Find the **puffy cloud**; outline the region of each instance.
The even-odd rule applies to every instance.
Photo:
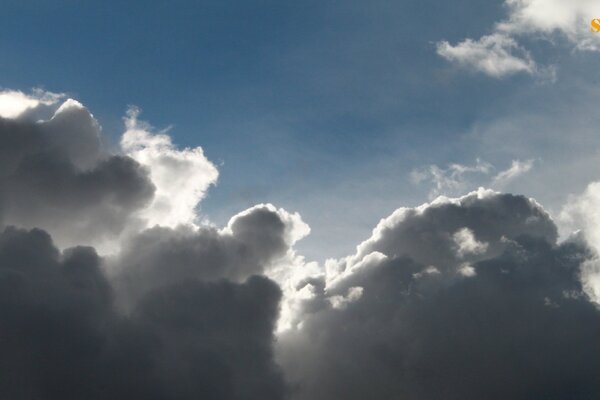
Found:
[[[136,112],[130,111],[121,145],[125,155],[109,153],[103,145],[100,127],[88,110],[75,100],[69,99],[46,110],[32,102],[15,117],[0,119],[0,195],[3,233],[0,233],[0,311],[2,366],[7,373],[0,377],[0,397],[60,399],[68,398],[227,399],[283,399],[287,391],[280,368],[273,361],[273,344],[281,294],[278,285],[264,276],[272,265],[287,256],[293,243],[309,232],[299,216],[265,203],[234,216],[225,229],[195,226],[196,205],[217,175],[215,167],[203,156],[201,148],[178,150],[164,132],[154,133],[148,125],[138,121]],[[99,257],[91,246],[58,250],[43,230],[24,231],[6,225],[26,227],[42,226],[58,238],[62,248],[75,243],[102,245],[104,238],[120,244],[106,260]],[[50,117],[37,119],[48,110]]]
[[[0,223],[5,225],[12,224],[28,228],[39,227],[49,230],[63,247],[78,244],[100,244],[107,240],[114,240],[129,224],[137,210],[146,206],[153,196],[154,188],[142,166],[129,157],[109,154],[102,144],[99,125],[90,112],[82,105],[76,101],[69,99],[57,108],[48,120],[34,120],[26,113],[14,118],[0,118]]]
[[[453,233],[453,238],[457,246],[457,254],[460,258],[469,254],[478,254],[485,253],[488,247],[487,243],[483,243],[476,240],[474,236],[472,231],[468,228],[463,228]]]
[[[500,78],[517,73],[522,72],[552,80],[555,80],[555,69],[551,67],[538,67],[527,50],[518,44],[516,40],[519,36],[532,35],[550,38],[552,34],[559,33],[579,50],[600,51],[600,35],[590,34],[590,21],[598,16],[597,2],[593,0],[572,1],[566,0],[506,0],[505,4],[508,10],[508,18],[496,24],[492,33],[475,40],[468,38],[454,46],[445,41],[438,42],[437,53],[451,62],[456,62],[462,66],[469,67],[493,77]]]
[[[359,246],[355,255],[333,263],[321,285],[313,283],[314,295],[306,300],[302,324],[281,334],[278,343],[278,356],[290,380],[297,387],[292,398],[313,400],[338,398],[351,399],[380,398],[439,399],[489,398],[494,399],[566,398],[581,399],[593,398],[600,390],[600,386],[592,371],[599,367],[597,335],[600,331],[600,313],[585,295],[579,278],[580,266],[589,256],[587,249],[576,242],[556,243],[556,229],[548,215],[538,204],[524,197],[481,191],[456,199],[444,199],[413,209],[401,209],[380,223],[369,240]],[[360,295],[348,300],[355,289],[360,287]]]
[[[558,32],[566,36],[578,49],[595,51],[600,50],[600,37],[590,34],[590,21],[598,16],[598,4],[593,0],[570,1],[566,0],[506,0],[506,5],[510,11],[508,19],[499,23],[497,29],[512,34],[541,33],[549,34],[554,32]]]
[[[206,282],[191,278],[161,285],[141,298],[130,315],[124,316],[113,306],[113,291],[101,268],[101,260],[92,248],[78,247],[61,252],[54,247],[48,234],[40,230],[26,231],[8,227],[0,236],[0,323],[2,327],[0,392],[4,398],[23,399],[35,398],[54,399],[126,399],[133,398],[156,399],[283,399],[286,391],[281,371],[273,362],[272,345],[280,292],[276,284],[263,277],[251,277],[241,284],[226,281]]]
[[[493,77],[498,78],[521,72],[532,74],[537,73],[537,67],[535,63],[528,52],[518,45],[515,40],[503,34],[494,34],[485,36],[477,40],[468,39],[453,46],[445,40],[437,44],[437,51],[439,55],[450,61],[455,62],[462,66],[470,67],[477,71],[485,73]]]
[[[576,231],[574,238],[583,237],[593,250],[593,257],[591,257],[582,265],[582,277],[585,290],[595,302],[600,304],[600,191],[600,182],[591,182],[582,194],[570,196],[568,201],[561,211],[559,219],[563,226],[563,230],[570,232]]]
[[[557,238],[557,229],[547,213],[533,200],[521,196],[501,195],[490,190],[481,189],[459,198],[440,197],[431,203],[414,208],[400,208],[387,218],[381,220],[373,232],[372,236],[357,247],[357,253],[343,260],[345,273],[355,268],[355,264],[373,252],[381,253],[387,257],[398,257],[407,256],[419,263],[435,267],[441,271],[454,270],[465,261],[476,260],[498,254],[513,240],[521,235],[540,237],[553,244]]]
[[[201,148],[178,150],[165,132],[155,132],[149,124],[138,120],[139,109],[132,108],[128,111],[121,143],[122,154],[113,154],[105,147],[100,125],[89,111],[76,100],[68,99],[59,104],[63,95],[38,90],[29,95],[16,91],[0,91],[0,107],[5,118],[0,117],[0,168],[0,222],[29,228],[40,227],[49,231],[61,247],[82,244],[93,245],[104,253],[117,251],[123,238],[153,226],[175,227],[181,225],[196,227],[196,207],[210,185],[215,183],[218,175],[216,167],[205,157]]]
[[[178,150],[173,144],[170,137],[164,132],[153,133],[151,128],[148,124],[138,120],[139,108],[130,108],[125,119],[126,130],[121,139],[121,146],[124,152],[149,170],[151,180],[156,188],[155,196],[150,206],[141,212],[140,216],[146,220],[149,227],[156,225],[172,227],[182,224],[194,225],[196,218],[196,207],[205,194],[209,186],[216,183],[218,172],[216,168],[205,156],[201,147]]]
[[[16,118],[29,113],[42,106],[50,106],[56,104],[64,95],[62,94],[47,92],[40,89],[35,89],[29,95],[20,91],[12,90],[0,90],[0,117],[5,118]]]
[[[192,278],[212,281],[226,278],[235,282],[242,282],[252,275],[259,274],[270,274],[272,268],[288,254],[295,240],[299,239],[298,232],[308,228],[297,215],[289,214],[285,210],[277,209],[271,205],[259,205],[233,216],[226,229],[218,230],[213,227],[204,226],[196,229],[184,226],[176,228],[156,227],[144,231],[130,238],[123,247],[120,253],[111,260],[109,268],[116,283],[117,291],[125,308],[130,308],[141,296],[155,288]],[[274,272],[274,279],[279,276]]]
[[[298,214],[262,203],[234,215],[223,229],[196,224],[198,203],[217,178],[217,171],[199,148],[178,150],[165,132],[158,132],[139,120],[135,108],[129,112],[121,145],[124,154],[110,154],[103,145],[100,127],[88,110],[77,101],[54,102],[23,94],[32,102],[14,108],[10,118],[0,118],[0,320],[0,370],[0,397],[20,399],[110,398],[179,399],[362,399],[366,398],[461,399],[596,398],[600,388],[595,372],[598,368],[600,317],[594,291],[599,276],[597,220],[598,184],[591,185],[583,195],[574,197],[561,216],[585,231],[559,244],[557,228],[547,212],[533,199],[481,189],[458,198],[440,197],[419,207],[401,208],[379,222],[370,238],[358,245],[355,254],[320,265],[306,261],[293,246],[311,231]],[[414,181],[431,180],[439,193],[465,190],[470,176],[490,177],[500,187],[531,168],[531,161],[514,161],[511,167],[494,175],[492,165],[478,160],[474,166],[453,165],[414,172]],[[76,243],[102,244],[102,237],[120,244],[102,258],[93,247],[64,247]],[[60,249],[42,229],[26,230],[6,225],[44,228],[57,238]]]

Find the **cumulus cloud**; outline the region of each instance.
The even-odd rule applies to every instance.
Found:
[[[551,39],[553,34],[559,34],[563,36],[579,50],[600,51],[600,37],[589,33],[591,19],[598,17],[597,1],[589,0],[578,1],[558,0],[545,1],[539,0],[506,0],[505,5],[508,10],[508,17],[496,24],[492,33],[475,40],[468,38],[454,46],[444,40],[437,44],[437,52],[441,56],[464,67],[472,68],[495,78],[500,78],[517,73],[526,73],[551,80],[555,79],[555,70],[552,66],[542,67],[538,66],[527,50],[517,43],[517,38],[527,35],[535,35]]]
[[[582,194],[575,195],[571,195],[559,215],[559,220],[567,233],[575,231],[574,239],[581,235],[591,247],[593,251],[593,256],[586,260],[582,267],[582,277],[586,291],[593,301],[600,304],[600,191],[600,182],[592,182],[587,187]]]
[[[170,137],[164,131],[155,133],[150,125],[138,120],[139,109],[133,107],[128,110],[125,120],[126,130],[121,139],[121,147],[126,154],[148,169],[152,181],[156,188],[155,195],[150,206],[143,210],[140,215],[150,227],[156,225],[172,227],[182,224],[193,225],[196,221],[196,207],[205,194],[209,186],[216,183],[218,172],[216,168],[205,156],[201,147],[178,150],[173,144]]]
[[[281,209],[277,209],[271,205],[259,205],[233,216],[226,229],[220,230],[206,226],[195,229],[184,226],[175,228],[155,227],[144,231],[130,238],[123,247],[118,256],[112,257],[109,267],[116,283],[117,293],[126,309],[146,293],[167,283],[171,284],[191,278],[212,281],[226,279],[235,282],[242,282],[253,275],[259,274],[268,275],[277,262],[286,257],[296,239],[297,232],[306,226],[297,215],[292,215]]]
[[[546,212],[535,202],[524,197],[480,191],[461,198],[438,201],[412,209],[401,209],[380,223],[370,239],[359,246],[355,255],[336,262],[312,298],[306,299],[302,325],[279,336],[278,357],[295,388],[293,399],[353,399],[376,398],[441,399],[487,398],[494,399],[566,398],[587,399],[600,392],[600,386],[592,371],[599,366],[595,355],[599,350],[596,338],[600,328],[600,313],[585,296],[579,277],[580,264],[589,257],[587,248],[573,242],[556,244],[556,228]],[[360,287],[360,296],[341,303],[353,289]]]
[[[154,186],[148,178],[146,169],[129,157],[108,153],[103,145],[99,125],[90,112],[77,101],[68,99],[57,108],[48,120],[35,120],[31,118],[33,110],[25,111],[14,118],[0,118],[0,221],[2,225],[15,225],[28,228],[40,227],[50,231],[62,247],[78,244],[100,244],[119,235],[127,226],[136,211],[146,206],[153,196]],[[37,102],[37,96],[30,101]]]
[[[517,35],[531,33],[542,33],[546,34],[559,33],[567,37],[580,50],[600,51],[600,38],[595,35],[590,35],[590,20],[598,17],[598,4],[593,0],[570,1],[566,0],[506,0],[506,5],[510,11],[508,19],[499,23],[497,27],[499,31]]]
[[[129,110],[119,155],[107,151],[98,122],[82,104],[72,99],[43,103],[38,92],[27,106],[14,106],[10,117],[0,117],[0,294],[0,397],[12,399],[193,399],[236,400],[405,398],[410,399],[590,399],[600,394],[598,379],[600,319],[595,294],[600,236],[596,231],[600,186],[592,184],[584,194],[572,198],[562,217],[585,231],[559,244],[557,229],[549,214],[534,199],[482,189],[460,197],[439,196],[434,200],[415,208],[400,208],[379,222],[370,236],[348,257],[327,260],[323,266],[305,260],[293,246],[311,231],[298,214],[264,203],[235,214],[223,228],[197,224],[198,203],[217,178],[217,170],[200,149],[178,149],[167,134],[139,121],[136,109]],[[438,193],[465,190],[472,176],[486,177],[500,187],[531,168],[532,161],[514,161],[508,169],[495,174],[492,165],[479,160],[472,166],[453,164],[444,170],[435,166],[412,173],[415,182],[432,180]],[[104,238],[119,245],[98,255]]]
[[[164,130],[157,132],[148,124],[138,120],[139,110],[133,107],[128,110],[121,145],[122,153],[111,153],[105,143],[100,125],[86,107],[74,99],[63,100],[64,95],[37,90],[29,94],[17,91],[0,91],[0,139],[3,144],[0,150],[0,222],[28,228],[39,227],[48,230],[61,247],[83,244],[93,245],[103,252],[117,251],[123,237],[153,226],[175,227],[182,224],[197,228],[197,207],[208,187],[216,182],[218,170],[204,155],[201,147],[178,149]]]
[[[281,371],[273,362],[271,345],[280,292],[276,284],[263,277],[252,277],[239,284],[226,281],[206,282],[190,279],[160,286],[140,299],[133,312],[126,317],[117,312],[113,300],[113,291],[101,268],[102,261],[92,248],[76,247],[61,252],[54,247],[48,234],[40,230],[27,231],[7,228],[0,236],[0,323],[2,327],[0,392],[3,398],[22,399],[134,399],[283,399],[286,391]]]
[[[69,98],[61,104],[12,92],[7,95],[17,103],[27,97],[30,102],[0,120],[0,296],[1,353],[0,397],[15,399],[200,399],[284,399],[287,391],[282,372],[273,359],[273,344],[281,294],[277,284],[265,276],[269,266],[286,255],[291,245],[308,230],[299,217],[269,205],[260,205],[235,216],[225,230],[193,225],[194,210],[207,185],[216,179],[216,171],[199,148],[177,150],[164,133],[155,134],[136,120],[137,114],[130,112],[122,145],[130,155],[109,153],[104,146],[99,124],[82,104]],[[120,244],[108,258],[99,257],[94,247],[66,247],[76,243],[102,244],[105,237]],[[62,250],[56,247],[49,233],[36,227],[43,227],[59,239]],[[167,190],[174,190],[170,204],[164,196]],[[37,118],[48,111],[51,115],[45,119]]]
[[[30,95],[23,92],[14,90],[4,90],[0,91],[0,117],[5,118],[15,118],[32,111],[42,106],[50,106],[56,104],[60,99],[64,97],[64,94],[55,93],[41,90],[42,89],[34,89]]]

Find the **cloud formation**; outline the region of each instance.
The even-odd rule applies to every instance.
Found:
[[[311,299],[307,300],[301,326],[280,336],[278,347],[279,358],[295,388],[294,399],[374,398],[453,399],[478,398],[501,399],[561,398],[588,399],[599,393],[600,387],[592,372],[599,366],[596,355],[600,349],[596,339],[600,329],[600,316],[597,309],[586,297],[579,279],[579,267],[589,254],[585,246],[573,242],[557,244],[554,224],[539,205],[524,197],[480,191],[458,199],[444,199],[413,209],[401,209],[380,223],[370,239],[360,245],[356,254],[332,264]]]
[[[492,177],[488,178],[496,169],[493,165],[478,158],[474,165],[467,165],[456,163],[449,164],[445,169],[436,165],[430,165],[425,168],[416,169],[411,172],[410,177],[412,184],[420,184],[426,182],[430,183],[432,187],[429,193],[429,198],[432,200],[440,196],[458,196],[478,186],[484,185],[497,189],[505,189],[509,184],[522,175],[530,171],[534,164],[533,160],[513,160],[510,167],[505,170],[500,171]]]
[[[0,235],[0,322],[2,326],[0,392],[4,398],[23,399],[129,399],[133,398],[158,399],[283,399],[285,388],[281,372],[273,362],[271,345],[280,292],[276,284],[263,277],[252,277],[240,284],[224,281],[208,283],[190,278],[173,284],[164,284],[140,299],[132,313],[125,317],[115,310],[112,287],[101,270],[102,261],[92,248],[78,247],[61,252],[54,247],[48,234],[40,230],[27,231],[8,228]]]
[[[446,41],[440,41],[437,45],[438,54],[448,60],[464,67],[471,68],[495,78],[500,78],[518,73],[525,73],[542,77],[546,79],[555,79],[555,70],[552,66],[542,67],[538,66],[528,51],[517,42],[520,37],[536,35],[549,40],[557,34],[565,38],[578,50],[591,51],[600,51],[600,36],[590,34],[590,21],[598,16],[597,2],[590,0],[577,1],[559,0],[544,1],[540,0],[506,0],[505,5],[508,10],[508,17],[495,25],[492,33],[475,40],[468,38],[454,45]]]
[[[34,98],[30,105],[10,118],[0,118],[0,183],[2,224],[0,234],[0,347],[3,352],[0,397],[19,399],[131,399],[284,399],[287,391],[282,372],[273,359],[273,343],[281,295],[278,285],[265,276],[269,266],[286,255],[292,244],[308,230],[299,217],[269,205],[260,205],[236,215],[225,229],[195,226],[195,208],[208,185],[216,180],[216,170],[199,149],[177,150],[165,134],[150,132],[149,126],[138,123],[134,112],[129,113],[122,148],[129,154],[112,154],[104,147],[99,124],[82,104],[70,99],[47,110],[39,110]],[[103,257],[92,247],[68,247],[78,242],[102,245],[104,237],[120,244]],[[49,233],[37,227],[45,228],[61,241],[58,249]],[[51,112],[48,119],[36,119],[45,112]]]
[[[143,166],[128,156],[107,153],[101,139],[99,125],[90,112],[79,102],[69,99],[64,102],[45,120],[32,119],[38,110],[29,107],[13,118],[0,118],[0,212],[0,225],[15,225],[27,228],[39,227],[48,230],[63,247],[78,244],[99,244],[118,236],[132,220],[136,211],[143,208],[151,201],[155,188]],[[39,100],[32,98],[32,104]]]
[[[464,67],[468,67],[496,78],[521,72],[532,74],[537,73],[537,66],[527,51],[517,44],[515,40],[503,34],[495,33],[495,34],[484,36],[477,40],[468,39],[455,45],[451,45],[448,41],[443,41],[437,44],[437,53],[448,61],[455,62]]]
[[[152,181],[156,188],[155,194],[151,204],[140,213],[140,217],[146,220],[146,225],[150,227],[156,225],[172,227],[183,224],[194,225],[196,221],[196,208],[206,192],[209,186],[216,183],[218,175],[217,168],[205,157],[201,147],[178,150],[173,144],[170,137],[164,132],[153,133],[152,127],[148,124],[138,120],[139,109],[133,107],[128,110],[125,120],[126,130],[121,139],[121,147],[126,154],[148,169]]]
[[[219,174],[200,148],[178,150],[165,130],[158,132],[138,119],[136,108],[129,111],[119,154],[111,153],[103,143],[101,128],[90,112],[76,100],[45,101],[43,92],[28,96],[9,91],[16,104],[10,117],[0,117],[0,349],[0,397],[14,399],[130,399],[299,400],[387,398],[426,399],[592,399],[600,393],[595,373],[600,365],[598,295],[598,186],[593,183],[583,195],[573,197],[561,216],[585,231],[559,243],[557,227],[548,213],[532,198],[481,189],[461,197],[441,196],[418,207],[401,207],[378,223],[370,237],[358,245],[354,254],[319,265],[305,260],[293,246],[311,231],[299,215],[268,204],[258,204],[233,216],[224,228],[198,224],[198,204]],[[494,174],[494,166],[479,160],[472,166],[453,164],[445,169],[435,166],[413,173],[415,181],[432,180],[439,192],[466,190],[469,176],[480,175],[501,187],[530,169],[534,162],[515,160],[509,168]],[[21,106],[24,95],[31,102]]]

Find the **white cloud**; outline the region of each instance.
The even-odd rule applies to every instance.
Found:
[[[31,94],[26,94],[20,91],[12,90],[6,90],[0,91],[0,117],[5,118],[17,118],[27,111],[35,108],[41,105],[45,105],[49,106],[55,104],[65,96],[61,94],[44,91],[40,89],[34,89]]]
[[[481,186],[490,186],[495,189],[502,189],[507,185],[522,175],[530,171],[535,161],[531,159],[523,161],[519,160],[513,160],[510,167],[492,176],[491,175],[496,169],[493,165],[480,159],[476,159],[475,165],[465,165],[457,163],[449,164],[446,168],[442,168],[436,165],[431,165],[427,167],[413,170],[410,174],[410,179],[413,184],[431,183],[432,187],[429,193],[429,198],[434,199],[439,196],[457,196]]]
[[[484,36],[477,40],[467,39],[454,46],[446,41],[439,42],[437,46],[437,51],[439,55],[450,61],[456,62],[462,66],[470,67],[476,70],[497,78],[521,72],[532,74],[536,73],[537,67],[535,63],[528,52],[517,44],[515,40],[503,34],[491,34],[493,35]]]
[[[591,246],[594,253],[594,256],[583,263],[581,271],[583,283],[587,293],[596,303],[600,304],[600,182],[591,182],[582,194],[571,196],[559,215],[559,221],[562,225],[563,230],[570,232],[576,232],[570,236],[577,240],[579,236],[583,236],[587,244]]]
[[[563,208],[559,216],[560,221],[567,226],[569,230],[573,231],[582,229],[587,240],[595,249],[600,255],[600,182],[594,182],[589,184],[583,193],[579,195],[570,197],[567,203]]]
[[[458,195],[468,190],[471,185],[469,178],[478,175],[488,175],[493,169],[492,165],[477,158],[475,165],[465,165],[457,163],[450,164],[445,168],[441,168],[436,165],[431,165],[424,169],[413,170],[410,175],[412,182],[416,184],[428,181],[433,185],[428,198],[432,199],[441,195]]]
[[[453,239],[457,247],[457,255],[462,258],[466,255],[471,254],[475,254],[475,255],[484,253],[488,249],[488,245],[489,244],[477,241],[471,229],[465,227],[457,231],[453,235]]]
[[[121,139],[121,146],[124,152],[149,170],[152,183],[157,187],[152,204],[140,213],[141,217],[146,220],[148,226],[159,225],[169,227],[174,227],[181,224],[194,225],[196,220],[196,207],[205,195],[209,186],[216,183],[218,176],[217,168],[205,156],[201,147],[177,149],[168,135],[163,131],[155,133],[150,125],[138,120],[139,109],[133,107],[128,110],[125,120],[126,130]]]
[[[518,44],[517,37],[527,35],[535,35],[550,39],[553,33],[563,34],[578,50],[600,51],[600,34],[590,33],[590,21],[600,16],[597,1],[589,0],[572,1],[568,0],[505,0],[509,13],[508,18],[496,24],[492,33],[475,40],[468,38],[454,46],[446,41],[440,41],[436,47],[439,55],[462,66],[472,68],[493,77],[498,78],[521,72],[551,80],[555,79],[555,67],[538,67],[527,50]]]
[[[530,159],[525,161],[515,160],[512,161],[511,166],[507,169],[498,173],[493,179],[493,186],[500,187],[504,186],[521,175],[530,171],[533,166],[534,161]]]
[[[579,50],[590,50],[595,51],[600,50],[600,36],[590,33],[590,20],[600,17],[600,8],[597,0],[579,0],[575,1],[563,0],[506,0],[506,4],[509,9],[509,19],[499,23],[496,30],[516,35],[520,34],[537,33],[550,34],[554,32],[563,33]]]
[[[351,303],[358,300],[362,297],[364,288],[360,287],[350,287],[347,292],[347,296],[337,295],[327,298],[334,309],[344,309]]]

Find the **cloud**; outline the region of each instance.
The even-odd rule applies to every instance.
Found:
[[[171,285],[165,284],[143,297],[129,316],[122,316],[114,306],[111,285],[102,272],[102,261],[92,248],[78,247],[61,252],[54,247],[48,234],[40,230],[27,231],[8,228],[0,234],[0,320],[2,331],[0,392],[4,398],[85,399],[167,398],[190,399],[202,398],[217,399],[284,399],[285,387],[281,372],[273,362],[271,345],[280,292],[276,284],[263,277],[252,277],[239,284],[225,281],[203,282],[193,279],[186,279]]]
[[[535,63],[528,52],[518,45],[516,41],[506,35],[500,34],[494,34],[481,37],[476,41],[468,39],[453,46],[448,41],[442,41],[437,44],[437,53],[449,61],[455,62],[464,67],[468,67],[496,78],[500,78],[509,75],[521,72],[529,74],[533,74],[537,73],[537,67]]]
[[[478,254],[485,253],[488,247],[487,243],[483,243],[476,240],[472,231],[468,228],[462,228],[454,233],[453,236],[454,241],[457,246],[457,254],[459,257],[463,257],[469,254]]]
[[[417,208],[399,210],[381,222],[370,239],[359,246],[355,255],[337,261],[310,298],[306,300],[302,325],[279,335],[278,356],[291,382],[297,386],[293,399],[331,399],[398,398],[443,399],[486,398],[492,399],[569,398],[581,399],[593,397],[600,389],[592,371],[600,365],[595,355],[599,350],[596,337],[600,327],[600,314],[584,293],[579,277],[580,266],[588,256],[588,249],[574,242],[557,244],[555,227],[548,215],[538,204],[524,197],[481,191],[460,198],[434,202]],[[349,297],[350,290],[360,287],[360,296],[340,304],[340,299]],[[457,242],[477,245],[457,246]]]
[[[269,267],[289,254],[292,244],[309,232],[299,216],[268,204],[256,206],[233,217],[225,229],[195,225],[196,207],[208,186],[215,181],[217,173],[200,148],[177,150],[165,133],[153,133],[148,125],[138,122],[136,112],[130,111],[122,144],[125,154],[111,154],[104,146],[99,124],[82,104],[70,98],[59,105],[53,103],[48,119],[36,119],[41,112],[34,104],[13,118],[0,118],[0,193],[2,225],[0,232],[0,309],[2,368],[6,372],[0,379],[0,397],[60,399],[70,398],[219,399],[283,399],[287,392],[282,371],[273,360],[274,333],[279,314],[281,291],[277,284],[266,277]],[[91,247],[67,247],[80,241],[101,245],[105,237],[120,244],[104,259]],[[43,227],[59,238],[62,250],[56,247],[49,233],[36,227]],[[10,225],[35,229],[24,230]]]
[[[450,164],[446,168],[442,168],[436,165],[431,165],[426,168],[414,169],[410,174],[410,179],[413,184],[421,184],[425,182],[430,182],[433,186],[429,193],[429,198],[434,199],[439,196],[457,196],[481,185],[488,186],[498,189],[503,189],[520,176],[530,171],[533,166],[533,160],[519,161],[521,160],[513,160],[509,168],[499,172],[490,179],[488,177],[496,168],[491,164],[476,158],[476,163],[473,165],[466,165],[455,163]]]
[[[497,23],[492,33],[475,40],[468,38],[454,46],[446,41],[440,41],[437,45],[437,54],[464,67],[471,68],[495,78],[500,78],[517,73],[525,73],[551,80],[555,79],[555,67],[539,67],[530,55],[529,51],[518,44],[517,39],[523,36],[537,36],[552,40],[552,35],[557,33],[563,36],[579,50],[600,51],[600,37],[589,32],[590,21],[598,16],[597,3],[592,0],[575,1],[561,0],[542,1],[538,0],[506,0],[505,5],[508,10],[508,18]]]
[[[492,182],[495,187],[503,187],[513,180],[522,175],[530,171],[533,166],[533,160],[519,161],[521,160],[513,160],[510,167],[507,169],[498,173],[493,179]]]
[[[557,32],[567,37],[578,49],[594,51],[600,50],[600,38],[596,35],[590,34],[590,21],[598,16],[598,7],[597,2],[590,0],[583,0],[574,2],[565,0],[552,0],[548,1],[534,0],[506,0],[506,5],[510,11],[508,19],[499,23],[497,27],[499,31],[517,35],[522,34],[538,33],[549,34]]]
[[[156,188],[155,196],[150,206],[141,212],[140,216],[147,221],[149,227],[156,225],[172,227],[182,224],[194,224],[196,219],[196,208],[209,186],[216,183],[218,175],[217,168],[205,157],[201,147],[178,150],[173,144],[170,137],[164,132],[152,133],[152,126],[138,120],[139,108],[130,108],[125,119],[126,130],[121,139],[121,147],[126,154],[148,169],[152,181]]]
[[[429,194],[430,199],[442,195],[454,195],[464,193],[470,185],[468,177],[475,175],[488,175],[493,169],[492,165],[479,159],[477,159],[475,164],[470,166],[456,163],[448,165],[447,168],[441,168],[436,165],[431,165],[426,168],[413,170],[410,175],[411,180],[414,184],[418,184],[427,181],[431,182],[434,186]]]
[[[3,144],[0,150],[0,189],[0,222],[28,228],[40,227],[49,231],[61,247],[83,244],[93,245],[104,253],[117,251],[123,236],[134,234],[154,225],[172,227],[182,225],[197,226],[196,208],[210,186],[216,182],[218,175],[216,167],[205,157],[201,147],[179,150],[165,132],[155,132],[149,124],[138,120],[139,109],[130,108],[125,119],[125,131],[121,140],[121,154],[114,154],[107,149],[100,126],[91,113],[79,101],[68,99],[58,103],[65,96],[38,90],[29,95],[16,91],[0,91],[0,104],[6,112],[2,114],[11,117],[0,118],[0,139]]]
[[[596,398],[600,388],[595,372],[600,366],[598,340],[600,321],[597,298],[600,239],[597,214],[600,186],[593,184],[582,195],[572,197],[561,218],[584,230],[559,244],[557,228],[547,211],[532,198],[481,189],[459,197],[441,196],[418,207],[401,207],[378,223],[370,237],[358,245],[354,254],[319,265],[297,254],[294,245],[311,231],[299,214],[262,203],[234,215],[224,227],[197,224],[199,202],[217,178],[217,170],[200,149],[178,149],[165,132],[158,132],[139,120],[135,108],[128,113],[120,155],[106,149],[99,124],[82,104],[69,98],[61,103],[29,105],[12,118],[0,118],[0,353],[0,397],[14,399],[142,399],[313,400],[383,398],[434,399],[466,399]],[[532,161],[515,160],[509,168],[494,174],[494,166],[478,159],[474,165],[451,164],[445,169],[434,166],[413,172],[413,182],[432,181],[438,194],[466,190],[474,176],[502,186],[531,169]],[[119,244],[102,251],[103,239]]]
[[[207,226],[196,228],[181,226],[176,228],[160,227],[151,228],[131,237],[124,245],[118,256],[113,256],[108,266],[114,281],[119,299],[125,308],[129,309],[146,293],[158,287],[190,279],[200,279],[206,281],[225,279],[235,282],[243,282],[251,276],[256,274],[269,275],[271,267],[286,256],[297,238],[294,233],[306,226],[297,215],[293,215],[269,205],[259,205],[233,216],[226,229],[221,230]]]
[[[0,117],[5,118],[16,118],[41,106],[50,106],[56,104],[60,99],[64,97],[64,94],[55,93],[44,91],[40,89],[34,89],[30,95],[24,93],[20,91],[10,90],[0,90]]]
[[[39,227],[50,231],[63,248],[77,244],[89,244],[100,245],[107,240],[114,241],[132,221],[137,210],[144,208],[153,197],[154,187],[144,168],[130,157],[109,153],[102,144],[100,127],[90,112],[77,101],[69,99],[61,104],[46,121],[30,119],[36,110],[31,110],[15,118],[0,118],[0,226],[15,225],[27,228]]]
[[[593,301],[600,304],[600,191],[600,182],[591,182],[583,192],[577,195],[571,195],[559,214],[559,220],[563,225],[565,231],[570,232],[575,231],[574,237],[582,236],[591,247],[593,251],[593,255],[583,264],[581,273],[584,284],[584,288]]]

